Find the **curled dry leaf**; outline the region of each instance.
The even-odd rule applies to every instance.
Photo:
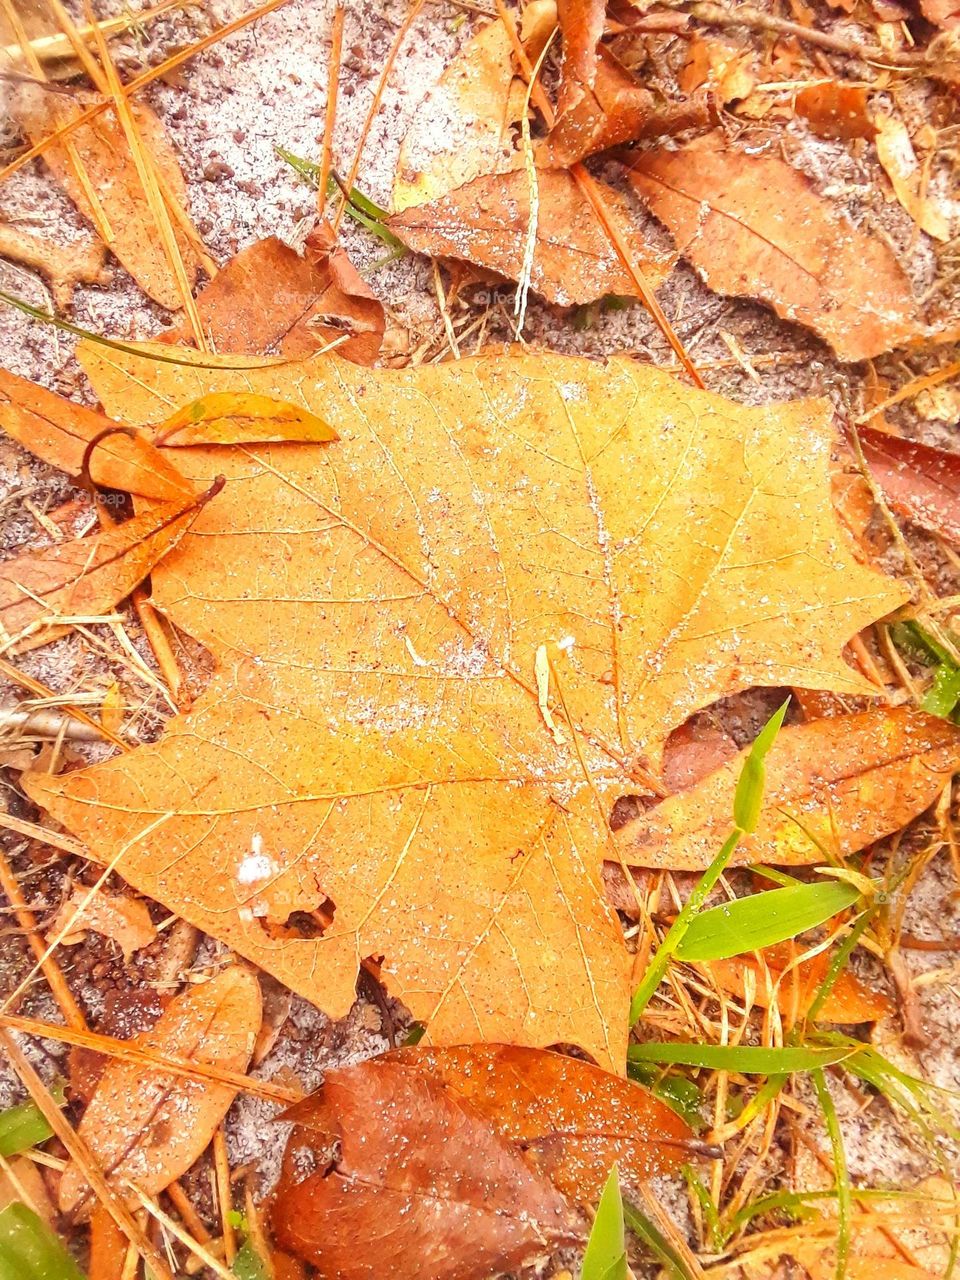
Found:
[[[549,1178],[564,1195],[583,1204],[595,1205],[614,1161],[627,1182],[638,1183],[657,1175],[676,1172],[688,1157],[686,1141],[691,1135],[685,1121],[641,1086],[583,1061],[551,1052],[509,1045],[483,1044],[445,1048],[419,1047],[400,1050],[389,1057],[434,1076],[478,1111],[506,1140],[520,1149],[531,1166]],[[303,1112],[311,1100],[297,1105],[298,1123]]]
[[[158,232],[123,129],[113,112],[104,112],[70,131],[69,141],[46,147],[42,159],[79,210],[96,228],[101,224],[89,197],[92,190],[110,232],[106,244],[147,294],[170,311],[182,307],[182,296]],[[77,90],[68,96],[44,90],[42,86],[30,83],[20,85],[13,104],[13,115],[31,142],[36,144],[78,117],[83,109],[100,100],[96,95]],[[159,120],[141,100],[132,100],[130,106],[145,147],[153,160],[164,186],[182,208],[185,203],[185,187],[177,156]],[[188,280],[195,282],[200,261],[175,219],[174,230]],[[88,183],[81,182],[71,156],[71,145],[82,164]]]
[[[88,447],[101,436],[88,458],[89,476],[98,485],[161,501],[178,501],[195,492],[177,468],[145,439],[127,430],[116,431],[117,424],[102,414],[68,400],[0,368],[0,428],[44,461],[80,479]]]
[[[52,1228],[56,1222],[56,1210],[51,1200],[39,1166],[26,1156],[21,1155],[10,1158],[0,1170],[0,1210],[15,1202],[25,1203]]]
[[[860,138],[873,139],[876,133],[876,127],[868,112],[868,91],[864,86],[846,84],[840,81],[815,82],[797,92],[794,105],[797,115],[806,120],[812,131],[822,137],[849,140]]]
[[[909,133],[903,121],[889,114],[879,112],[875,120],[875,143],[880,163],[889,178],[898,201],[920,228],[933,238],[944,243],[950,239],[950,219],[941,201],[928,186],[928,177],[916,156]]]
[[[904,589],[852,557],[830,502],[831,411],[823,401],[747,409],[622,358],[604,362],[518,352],[400,370],[364,369],[331,355],[254,370],[176,366],[86,347],[83,360],[105,405],[147,422],[214,391],[239,390],[299,401],[328,420],[341,438],[327,445],[183,451],[196,483],[222,468],[229,480],[178,554],[153,574],[154,597],[175,622],[214,652],[220,669],[192,712],[169,722],[163,739],[109,763],[64,777],[30,777],[30,794],[107,858],[118,855],[125,880],[207,930],[337,1017],[353,1004],[358,956],[383,955],[383,979],[438,1042],[577,1043],[603,1065],[623,1069],[631,959],[601,894],[600,859],[610,846],[608,811],[670,730],[699,708],[743,686],[803,683],[858,694],[871,688],[841,659],[842,642],[904,601]],[[269,931],[331,899],[336,927],[277,941]],[[538,648],[552,645],[547,702],[560,742],[543,721],[535,671]]]
[[[17,653],[48,642],[70,625],[70,618],[100,616],[107,613],[141,583],[159,561],[174,548],[208,500],[219,490],[216,482],[203,494],[173,503],[160,503],[116,526],[106,528],[97,535],[54,544],[43,551],[23,553],[0,564],[0,634],[4,648]]]
[[[750,155],[727,147],[714,135],[676,150],[654,150],[642,154],[628,171],[635,190],[673,234],[682,253],[691,260],[710,287],[724,294],[755,297],[771,305],[778,315],[808,327],[830,344],[843,361],[863,360],[902,344],[923,330],[908,280],[886,243],[854,227],[838,209],[814,191],[807,178],[775,156]]]
[[[7,223],[0,223],[0,257],[7,258],[44,275],[49,282],[55,306],[64,310],[71,305],[74,287],[80,283],[109,284],[110,274],[104,267],[105,249],[99,241],[90,240],[72,243],[65,247],[31,235]]]
[[[846,856],[904,826],[936,798],[954,771],[960,768],[960,729],[946,720],[904,707],[817,719],[782,729],[767,757],[763,812],[756,833],[742,839],[734,860],[784,865],[810,864]],[[621,829],[615,836],[626,860],[637,865],[698,869],[707,867],[729,831],[734,792],[746,752],[742,753],[690,789],[671,796]]]
[[[78,907],[83,909],[69,933],[60,938],[60,945],[73,945],[83,940],[89,929],[116,943],[126,964],[135,952],[151,944],[157,936],[147,905],[142,899],[99,891],[91,897],[89,889],[76,885],[70,897],[63,902],[55,918],[47,927],[48,940],[59,935],[78,913]]]
[[[798,951],[785,943],[763,949],[763,964],[752,954],[693,966],[703,972],[725,991],[741,999],[745,998],[748,988],[754,1005],[767,1009],[773,996],[782,1015],[801,1018],[808,1012],[827,973],[833,956],[828,950],[789,968]],[[887,994],[869,987],[848,969],[844,967],[816,1016],[818,1021],[840,1024],[853,1024],[878,1021],[894,1013],[895,1003]]]
[[[692,94],[697,90],[709,86],[722,106],[748,97],[756,85],[756,55],[754,49],[695,33],[688,43],[687,59],[678,77],[678,86],[684,94]]]
[[[860,427],[858,431],[863,454],[874,480],[893,510],[924,528],[960,545],[960,455],[868,427]]]
[[[288,1144],[272,1216],[273,1233],[281,1247],[310,1261],[330,1280],[378,1280],[387,1274],[397,1280],[484,1280],[488,1275],[514,1270],[560,1246],[583,1239],[583,1224],[548,1179],[531,1168],[517,1149],[497,1133],[487,1119],[442,1080],[390,1056],[327,1072],[322,1090],[310,1099],[310,1127],[297,1125]]]
[[[275,351],[288,358],[306,357],[336,341],[338,353],[361,364],[372,364],[380,351],[385,325],[384,309],[325,225],[316,228],[307,238],[302,255],[274,236],[256,242],[233,257],[195,299],[203,327],[213,349],[221,353],[260,354]],[[178,330],[165,335],[163,340],[173,342],[189,340],[189,336]]]
[[[521,277],[530,216],[530,181],[526,170],[518,169],[505,174],[482,176],[431,202],[407,209],[389,219],[390,228],[412,249],[435,256],[464,259],[514,280]],[[607,294],[634,295],[637,290],[572,174],[562,169],[537,170],[538,205],[535,251],[530,278],[531,287],[550,301],[563,305],[588,302]],[[612,215],[624,230],[631,258],[652,286],[665,279],[675,259],[671,253],[651,247],[633,226],[635,219],[624,196],[603,184],[597,184]]]
[[[122,1191],[131,1180],[148,1195],[157,1194],[185,1172],[204,1151],[237,1093],[234,1088],[200,1079],[194,1080],[120,1061],[110,1062],[80,1123],[79,1132],[112,1184]],[[178,1058],[201,1061],[234,1071],[246,1070],[261,1021],[260,991],[255,975],[236,965],[205,984],[190,988],[171,1002],[153,1029],[137,1037],[135,1042]],[[89,1212],[91,1193],[78,1167],[71,1162],[64,1171],[59,1194],[60,1211],[80,1216]]]

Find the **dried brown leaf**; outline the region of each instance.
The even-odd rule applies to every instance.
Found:
[[[81,942],[90,929],[119,946],[126,964],[135,952],[151,944],[158,937],[147,906],[143,900],[126,895],[107,893],[101,890],[90,896],[90,890],[82,886],[75,886],[71,895],[62,904],[55,918],[47,927],[48,938],[58,937],[60,945],[70,946]],[[77,917],[69,933],[60,936],[63,929]]]
[[[950,722],[906,707],[818,719],[783,729],[769,752],[763,812],[756,834],[743,838],[736,855],[736,861],[785,865],[808,864],[844,857],[904,826],[931,803],[960,764],[960,730]],[[616,833],[626,861],[642,866],[665,866],[692,869],[707,868],[729,831],[734,792],[746,752],[742,753],[693,787],[669,797]]]
[[[925,173],[915,153],[910,135],[903,121],[887,113],[878,113],[875,119],[875,142],[880,163],[889,178],[898,201],[921,229],[937,241],[946,242],[951,238],[951,221],[942,201],[927,187]]]
[[[924,528],[960,545],[960,455],[868,427],[860,427],[858,432],[864,456],[874,480],[893,510]]]
[[[923,331],[908,280],[886,243],[854,227],[836,207],[814,192],[807,178],[773,155],[749,155],[726,146],[715,136],[676,150],[647,151],[636,160],[628,175],[634,188],[672,232],[682,253],[691,260],[710,287],[724,294],[755,297],[771,305],[779,316],[810,328],[831,345],[842,360],[863,360],[902,344]]]
[[[800,90],[795,97],[795,112],[805,119],[812,131],[822,137],[849,140],[860,138],[873,139],[877,130],[868,112],[868,91],[864,86],[846,84],[841,81],[829,81],[812,84]]]
[[[201,1079],[194,1080],[116,1060],[107,1066],[78,1130],[113,1186],[125,1192],[128,1181],[153,1196],[183,1174],[204,1151],[238,1091]],[[153,1029],[137,1037],[135,1043],[166,1053],[236,1071],[246,1070],[261,1022],[260,990],[255,975],[241,966],[233,966],[210,981],[189,989],[170,1003]],[[71,1163],[63,1173],[59,1194],[60,1210],[77,1216],[90,1212],[90,1191],[76,1165]]]
[[[527,172],[519,169],[499,175],[482,176],[431,202],[407,209],[390,218],[389,227],[412,249],[435,256],[463,259],[514,280],[519,279],[523,264],[530,216],[530,184]],[[562,168],[537,171],[539,213],[537,218],[536,245],[530,279],[531,288],[559,306],[588,302],[607,294],[636,295],[635,287],[572,174]],[[671,254],[651,248],[638,231],[629,232],[634,219],[626,199],[610,187],[598,183],[613,214],[628,231],[627,240],[631,258],[652,287],[664,280],[674,262]]]

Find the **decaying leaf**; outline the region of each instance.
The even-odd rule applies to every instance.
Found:
[[[330,1280],[378,1280],[386,1274],[398,1280],[482,1280],[491,1274],[512,1271],[562,1245],[583,1239],[583,1224],[548,1180],[533,1170],[515,1147],[498,1135],[482,1114],[436,1077],[396,1059],[382,1058],[327,1072],[322,1090],[311,1099],[310,1127],[297,1126],[288,1144],[272,1216],[273,1233],[281,1247],[310,1261]]]
[[[195,299],[203,327],[213,349],[221,353],[258,354],[276,351],[288,358],[306,357],[336,341],[338,353],[359,363],[370,364],[378,357],[386,323],[382,305],[353,266],[344,250],[334,242],[326,225],[316,228],[307,238],[302,255],[274,236],[254,243],[233,257]],[[188,340],[183,331],[173,331],[166,340]]]
[[[668,733],[700,707],[745,686],[803,684],[860,694],[870,689],[840,656],[844,640],[904,601],[904,589],[854,559],[830,504],[831,413],[821,401],[746,409],[621,358],[606,363],[521,352],[401,370],[367,370],[331,355],[252,370],[173,365],[87,348],[83,360],[106,407],[147,423],[214,391],[240,390],[304,403],[339,433],[333,444],[182,451],[195,483],[222,469],[229,479],[176,556],[152,575],[157,604],[216,655],[220,671],[190,714],[171,721],[162,740],[92,770],[29,780],[30,795],[106,857],[118,855],[125,880],[207,930],[337,1017],[352,1005],[358,958],[383,955],[383,978],[439,1043],[483,1039],[539,1045],[577,1043],[614,1071],[623,1067],[630,960],[601,892],[600,861],[610,846],[608,809]],[[548,701],[561,741],[543,723],[534,668],[539,647],[548,646]],[[286,925],[292,913],[313,911],[329,898],[335,920],[323,934]]]
[[[13,1202],[24,1202],[49,1225],[53,1226],[56,1219],[56,1211],[47,1191],[39,1166],[25,1156],[15,1156],[6,1163],[6,1168],[0,1168],[0,1211]]]
[[[947,721],[906,707],[818,719],[782,729],[769,753],[763,813],[756,833],[744,838],[735,856],[737,861],[787,865],[809,864],[847,856],[903,826],[932,803],[960,762],[960,729]],[[626,861],[643,866],[662,866],[695,869],[708,867],[729,830],[729,814],[744,752],[690,789],[669,797],[616,833]]]
[[[105,112],[72,130],[68,138],[81,161],[87,181],[81,181],[65,142],[46,147],[42,159],[87,220],[98,224],[89,193],[93,192],[111,232],[107,245],[148,296],[169,310],[177,310],[183,305],[173,268],[167,259],[122,128],[114,113]],[[98,100],[95,95],[78,90],[68,96],[52,93],[33,83],[20,84],[13,106],[14,116],[32,143],[37,143],[77,117],[83,108]],[[133,99],[130,105],[139,130],[167,189],[182,207],[185,203],[185,186],[175,151],[157,117],[141,100]],[[180,227],[173,227],[189,282],[195,282],[199,264],[196,254]]]
[[[114,1186],[121,1191],[131,1181],[148,1194],[155,1195],[181,1176],[203,1152],[236,1095],[236,1089],[204,1080],[193,1080],[121,1061],[110,1062],[80,1123],[79,1133]],[[210,1063],[226,1069],[244,1071],[249,1061],[260,1025],[261,1005],[257,978],[244,967],[234,966],[207,983],[190,988],[171,1002],[153,1029],[135,1038],[137,1043],[176,1057]],[[90,1190],[77,1166],[71,1163],[66,1167],[59,1187],[60,1211],[80,1216],[90,1212]]]
[[[689,41],[686,61],[678,77],[678,84],[684,94],[691,94],[705,86],[710,86],[722,106],[748,97],[756,83],[755,61],[756,57],[754,50],[728,41],[696,34]]]
[[[76,617],[102,616],[126,597],[179,541],[206,502],[217,492],[216,482],[206,493],[177,502],[159,504],[118,525],[106,528],[97,535],[55,544],[41,551],[23,553],[0,563],[0,638],[5,649],[21,652],[48,642]]]
[[[607,0],[557,0],[557,14],[562,35],[563,51],[559,97],[559,116],[570,110],[594,87],[597,71],[598,47],[603,31]]]
[[[960,544],[960,455],[872,428],[860,427],[858,431],[863,454],[874,480],[893,510],[924,528]]]
[[[99,891],[91,897],[89,889],[82,886],[75,886],[71,895],[62,904],[56,916],[47,927],[48,937],[58,937],[60,945],[70,946],[82,941],[89,929],[118,944],[126,964],[135,952],[152,943],[157,936],[147,905],[142,899]],[[77,916],[76,923],[69,933],[60,937],[61,932]]]
[[[898,201],[921,229],[936,240],[943,242],[950,240],[950,219],[937,198],[928,188],[922,167],[916,156],[907,127],[902,120],[887,113],[878,113],[875,119],[875,142],[880,162],[889,178]]]
[[[528,234],[530,207],[529,174],[519,169],[498,175],[482,176],[431,202],[412,207],[390,218],[389,226],[411,249],[428,254],[464,259],[512,279],[520,278]],[[536,244],[530,279],[531,288],[553,302],[564,305],[587,302],[607,294],[634,295],[637,290],[572,174],[562,169],[538,170],[539,214],[537,219]],[[651,286],[663,281],[673,264],[673,255],[650,246],[632,226],[634,219],[623,195],[599,183],[611,212],[625,231],[632,261],[639,266]]]
[[[481,1044],[445,1048],[419,1047],[397,1051],[391,1058],[433,1075],[483,1116],[505,1140],[521,1149],[528,1163],[548,1177],[565,1196],[582,1204],[595,1205],[612,1163],[617,1162],[624,1180],[635,1184],[656,1175],[676,1172],[688,1157],[684,1142],[691,1135],[684,1120],[639,1085],[578,1059],[546,1051],[507,1045]],[[297,1105],[298,1123],[301,1116],[306,1103]]]
[[[433,200],[481,176],[501,172],[515,165],[516,126],[523,110],[527,86],[515,74],[510,37],[502,21],[496,20],[486,25],[466,43],[419,106],[400,148],[393,191],[393,207],[396,213]]]
[[[829,343],[843,361],[862,360],[900,345],[922,329],[908,280],[886,243],[854,227],[839,210],[815,193],[804,176],[773,155],[751,155],[727,147],[714,135],[679,149],[643,152],[628,172],[633,187],[674,235],[681,252],[691,260],[709,286],[724,294],[755,297],[771,305],[778,315],[808,327]]]
[[[803,118],[814,132],[823,137],[850,140],[856,138],[875,138],[876,128],[868,112],[868,91],[864,86],[847,84],[841,81],[831,80],[808,85],[798,92],[795,99],[795,112]]]
[[[724,990],[742,999],[749,989],[753,1004],[761,1008],[769,1007],[772,989],[781,1013],[802,1018],[809,1010],[828,971],[832,957],[828,950],[789,968],[795,957],[789,944],[779,944],[763,949],[763,965],[750,953],[728,960],[715,960],[697,967],[707,974]],[[841,1024],[853,1024],[878,1021],[894,1012],[894,1003],[889,996],[866,985],[846,967],[841,972],[817,1014],[817,1021]]]
[[[46,462],[77,478],[81,477],[87,448],[97,441],[87,459],[90,476],[95,484],[162,501],[180,501],[195,492],[176,467],[145,439],[131,432],[114,430],[118,425],[102,414],[59,396],[0,368],[0,425],[3,431]]]
[[[90,1255],[89,1262],[90,1280],[115,1280],[123,1275],[129,1242],[106,1209],[98,1206],[92,1213],[90,1221]]]

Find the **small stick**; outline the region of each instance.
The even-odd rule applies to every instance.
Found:
[[[207,1267],[224,1280],[236,1280],[234,1273],[226,1269],[223,1264],[200,1242],[194,1239],[177,1223],[137,1187],[133,1184],[127,1184],[151,1216],[164,1227]]]
[[[166,1188],[166,1193],[175,1208],[194,1237],[202,1244],[208,1244],[212,1238],[189,1198],[184,1191],[179,1181],[175,1181]]]
[[[254,1079],[241,1073],[207,1063],[174,1057],[129,1041],[61,1026],[14,1014],[0,1013],[0,1030],[6,1028],[76,1046],[90,1049],[101,1054],[195,1080],[204,1080],[227,1086],[289,1106],[301,1100],[305,1096],[302,1092],[267,1081]]]
[[[224,1127],[221,1123],[214,1134],[213,1145],[216,1190],[222,1229],[224,1252],[227,1263],[232,1267],[237,1251],[236,1236],[231,1216],[233,1210],[230,1180],[230,1168]]]
[[[39,932],[36,916],[28,907],[12,869],[5,855],[0,851],[0,883],[9,901],[47,980],[63,1016],[73,1029],[83,1031],[88,1030],[85,1018],[63,975],[62,971],[53,956],[46,954],[45,946]]]
[[[69,1124],[44,1083],[9,1030],[0,1027],[0,1041],[20,1079],[53,1131],[66,1148],[101,1203],[137,1250],[157,1280],[175,1280],[163,1256],[139,1228],[130,1212],[109,1185],[104,1175],[85,1142]]]
[[[12,682],[42,698],[55,700],[59,697],[52,689],[32,677],[25,674],[4,658],[0,656],[0,673]],[[64,711],[72,717],[95,731],[98,736],[109,741],[123,751],[131,750],[130,745],[95,720],[81,709],[65,702],[63,706]]]
[[[319,217],[323,218],[326,201],[326,192],[332,164],[332,152],[340,77],[345,10],[342,0],[338,0],[333,14],[330,58],[323,141],[318,178],[317,199]]]

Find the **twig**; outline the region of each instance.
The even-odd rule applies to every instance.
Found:
[[[221,1224],[224,1253],[228,1265],[232,1266],[237,1252],[236,1235],[231,1217],[233,1210],[230,1179],[230,1167],[223,1124],[217,1128],[213,1138],[214,1180]]]
[[[338,0],[333,14],[330,56],[323,140],[318,177],[317,195],[318,215],[323,218],[325,208],[327,187],[332,164],[332,152],[339,90],[345,10],[342,0]]]
[[[859,425],[869,421],[894,405],[915,397],[923,391],[960,377],[960,359],[930,373],[912,379],[896,392],[869,410],[860,414],[853,420]]]
[[[0,673],[12,682],[44,699],[57,699],[55,692],[39,681],[23,673],[0,655]],[[68,701],[63,704],[63,710],[72,717],[95,731],[100,737],[109,741],[115,746],[124,751],[130,751],[130,745],[88,715],[81,709],[72,705]]]

